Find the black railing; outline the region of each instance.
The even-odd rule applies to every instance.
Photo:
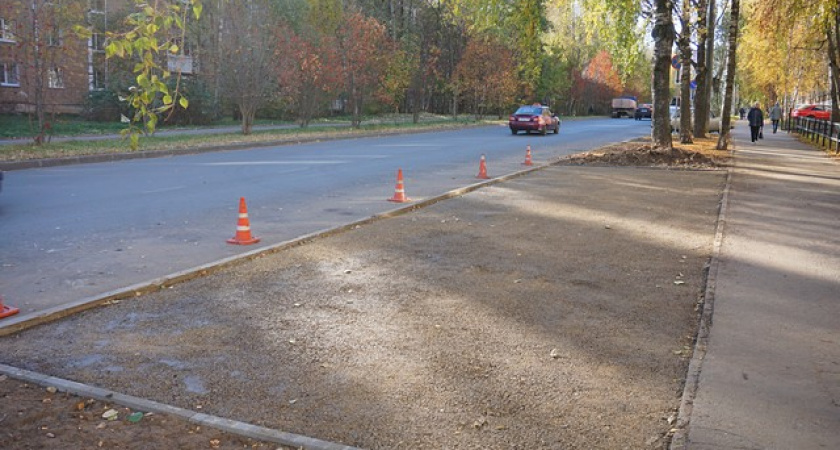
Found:
[[[785,128],[788,132],[792,131],[797,133],[814,143],[823,147],[827,147],[829,151],[833,150],[835,154],[840,154],[840,123],[827,120],[803,117],[794,117],[788,115]]]

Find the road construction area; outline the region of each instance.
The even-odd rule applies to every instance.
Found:
[[[3,338],[0,363],[90,385],[184,409],[349,446],[373,449],[414,448],[667,448],[677,417],[698,325],[726,171],[604,167],[552,166],[394,217],[374,221],[241,262],[199,278],[91,310]]]

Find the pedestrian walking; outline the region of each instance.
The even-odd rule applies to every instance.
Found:
[[[746,111],[744,107],[743,106],[739,108],[739,116],[742,121],[745,117]]]
[[[772,123],[773,134],[776,134],[777,130],[780,120],[782,116],[782,111],[778,102],[776,102],[771,108],[769,112],[769,117]]]
[[[760,106],[759,102],[756,102],[754,106],[751,108],[747,114],[747,119],[750,127],[751,135],[751,142],[754,143],[759,139],[759,134],[763,125],[764,120],[764,116]]]

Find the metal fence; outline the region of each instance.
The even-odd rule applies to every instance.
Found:
[[[840,154],[840,123],[831,121],[812,118],[798,117],[793,117],[789,114],[786,123],[784,127],[788,132],[792,131],[797,133],[814,143],[823,147],[827,147],[829,151],[833,150],[835,154]]]

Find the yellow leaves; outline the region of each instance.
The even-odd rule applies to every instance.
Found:
[[[194,17],[197,21],[200,17],[203,11],[203,5],[199,2],[197,2],[194,0],[191,2],[193,6],[193,11]]]
[[[181,50],[178,44],[169,41],[174,28],[180,30],[183,36],[187,15],[190,9],[196,19],[200,18],[203,8],[200,0],[189,0],[190,8],[182,8],[182,3],[172,3],[164,5],[146,3],[141,5],[139,11],[129,15],[126,20],[129,31],[122,33],[108,33],[109,41],[105,48],[106,58],[130,58],[136,54],[139,59],[133,66],[137,85],[131,88],[126,101],[136,110],[128,129],[122,134],[130,136],[131,149],[138,149],[140,130],[150,133],[154,133],[158,120],[158,113],[172,112],[176,98],[180,107],[187,108],[190,102],[176,91],[170,92],[166,82],[172,75],[170,71],[159,66],[157,56],[161,51],[176,54]],[[143,122],[142,128],[135,127],[136,122]]]

